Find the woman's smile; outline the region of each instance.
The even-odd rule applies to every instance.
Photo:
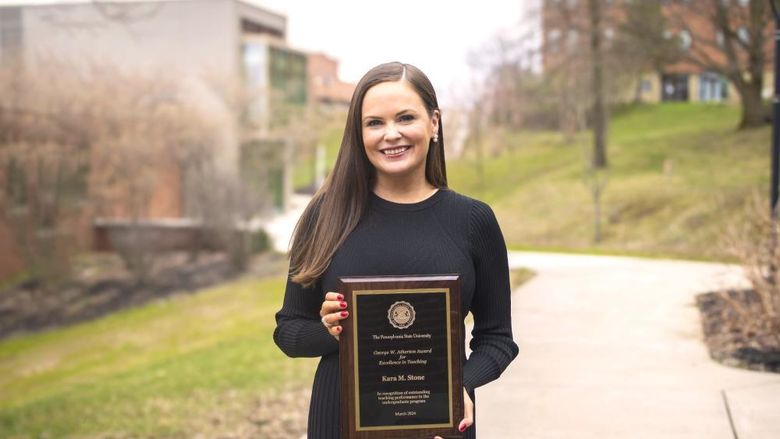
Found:
[[[380,150],[386,157],[393,159],[399,158],[403,156],[405,152],[414,147],[411,145],[404,145],[402,146],[385,148]]]

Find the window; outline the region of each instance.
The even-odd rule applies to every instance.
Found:
[[[737,31],[737,36],[740,41],[746,44],[750,44],[750,35],[748,30],[746,27],[742,26]]]
[[[548,50],[555,51],[559,50],[559,43],[561,35],[561,31],[557,29],[552,29],[547,33],[548,45]]]
[[[684,74],[663,74],[661,78],[661,97],[663,102],[672,101],[689,101],[688,75]]]
[[[700,75],[699,96],[699,100],[703,102],[720,102],[727,98],[728,83],[719,75],[712,72],[705,72]]]
[[[715,39],[716,43],[719,47],[723,47],[725,43],[725,37],[723,32],[719,30],[717,30],[715,35]]]
[[[567,47],[571,49],[576,47],[578,39],[578,32],[576,29],[572,29],[568,31],[567,36]]]
[[[680,45],[683,50],[689,50],[692,44],[692,37],[690,31],[684,29],[684,30],[680,31],[679,35],[680,41]]]

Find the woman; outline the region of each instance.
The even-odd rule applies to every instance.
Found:
[[[273,340],[290,357],[322,357],[315,376],[309,414],[308,435],[309,439],[339,439],[339,384],[338,337],[342,329],[339,322],[349,315],[349,306],[336,291],[337,279],[342,276],[460,273],[462,315],[474,314],[472,353],[464,365],[464,417],[459,426],[467,438],[476,438],[473,405],[475,388],[497,378],[517,354],[517,347],[512,338],[510,312],[510,293],[506,247],[494,214],[486,204],[455,193],[447,188],[441,115],[433,87],[427,77],[413,65],[388,62],[373,68],[360,80],[352,97],[343,138],[334,168],[325,184],[316,194],[299,221],[293,236],[290,269],[283,306],[276,316],[277,324]]]

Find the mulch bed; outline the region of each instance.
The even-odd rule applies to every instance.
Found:
[[[95,255],[86,266],[80,268],[73,279],[54,288],[46,287],[35,281],[29,281],[4,291],[0,291],[0,339],[14,334],[34,332],[64,326],[99,317],[125,308],[139,306],[153,299],[165,297],[175,294],[188,293],[223,282],[240,274],[232,267],[225,253],[202,253],[195,260],[191,260],[188,254],[183,252],[163,255],[157,258],[151,275],[145,283],[139,285],[125,269],[120,259],[115,255]],[[268,275],[267,271],[278,271],[284,256],[269,254],[256,256],[248,270],[255,275]]]
[[[757,324],[762,319],[760,299],[755,291],[749,290],[730,290],[723,292],[711,292],[698,295],[696,301],[701,314],[705,342],[713,359],[725,365],[754,370],[774,372],[780,373],[780,335]]]

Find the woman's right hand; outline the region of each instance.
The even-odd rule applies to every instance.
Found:
[[[344,301],[343,295],[333,292],[329,292],[325,295],[325,299],[322,304],[320,312],[321,320],[323,324],[331,335],[338,340],[339,339],[339,335],[342,331],[341,320],[348,317],[349,313],[346,309],[348,304]]]

